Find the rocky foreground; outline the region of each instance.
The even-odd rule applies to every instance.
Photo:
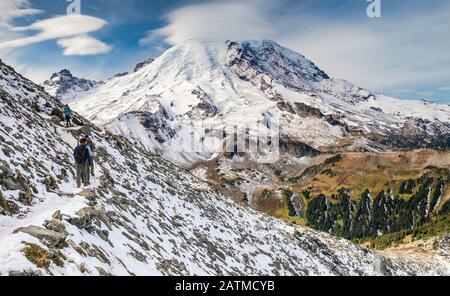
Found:
[[[37,86],[17,73],[11,68],[0,62],[0,275],[429,275],[449,275],[448,240],[437,246],[444,254],[435,253],[427,260],[412,260],[408,257],[377,253],[329,235],[291,225],[237,205],[185,171],[136,147],[126,140],[96,127],[81,117],[75,117],[76,128],[64,129],[61,123],[61,104]],[[96,177],[91,188],[74,189],[74,173],[71,154],[78,138],[84,134],[90,134],[96,145]]]

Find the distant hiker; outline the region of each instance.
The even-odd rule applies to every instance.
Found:
[[[84,186],[90,186],[89,177],[89,167],[92,163],[92,153],[90,149],[87,145],[87,140],[84,138],[80,140],[80,144],[75,148],[74,153],[75,162],[76,170],[76,175],[77,187],[80,188],[82,182]]]
[[[66,104],[64,109],[63,111],[66,124],[67,129],[68,128],[72,126],[71,121],[73,114],[73,112],[69,106],[69,105]]]
[[[90,172],[91,176],[94,176],[94,161],[95,145],[91,139],[88,135],[85,135],[83,139],[85,139],[88,147],[90,150],[90,155],[91,159],[88,172]]]

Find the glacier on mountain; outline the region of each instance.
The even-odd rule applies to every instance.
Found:
[[[235,127],[256,134],[258,130],[265,130],[267,134],[294,144],[306,145],[321,152],[340,151],[382,151],[401,148],[444,148],[450,145],[450,106],[421,101],[405,101],[374,93],[346,81],[332,78],[303,56],[268,40],[262,41],[222,42],[190,40],[167,50],[159,57],[144,64],[138,71],[110,79],[104,83],[78,94],[71,104],[75,110],[90,120],[112,132],[121,134],[144,148],[184,167],[190,167],[197,162],[211,159],[223,152],[223,143],[218,143],[214,133],[205,135],[205,129],[232,129],[227,133],[230,138]],[[200,151],[186,151],[182,140],[192,133],[202,135],[200,139],[217,143]]]

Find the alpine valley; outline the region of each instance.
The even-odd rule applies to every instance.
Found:
[[[450,275],[450,107],[423,101],[403,101],[362,89],[348,82],[331,78],[306,58],[271,41],[216,42],[212,41],[189,41],[169,49],[158,58],[141,63],[131,73],[123,73],[102,82],[74,77],[67,69],[56,74],[40,87],[0,61],[0,275]],[[89,188],[75,189],[72,150],[83,134],[90,135],[96,146],[94,184]],[[269,161],[264,156],[271,151],[270,143],[255,152],[244,152],[241,146],[261,143],[257,136],[261,130],[271,143],[278,143],[279,155]],[[73,128],[63,127],[62,108],[66,102],[76,111]],[[200,140],[201,150],[185,146],[187,137]]]
[[[343,80],[333,79],[303,56],[268,40],[235,42],[192,41],[168,49],[164,54],[130,74],[113,78],[98,86],[77,94],[76,98],[64,97],[83,116],[113,133],[122,135],[138,146],[187,169],[239,203],[287,221],[310,227],[375,247],[386,248],[402,242],[448,233],[450,204],[450,106],[436,104],[426,101],[406,101],[371,92]],[[258,158],[261,153],[242,153],[255,139],[258,130],[263,130],[279,144],[280,155],[275,161],[265,162]],[[190,134],[195,134],[203,149],[193,150],[185,141]]]

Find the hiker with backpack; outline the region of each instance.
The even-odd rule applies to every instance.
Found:
[[[85,187],[90,185],[89,171],[89,167],[93,164],[93,155],[91,150],[87,144],[87,140],[83,137],[80,141],[79,145],[75,148],[74,153],[76,173],[77,188],[80,188],[82,183]]]
[[[95,145],[89,136],[90,135],[85,135],[84,138],[87,142],[87,146],[89,147],[91,154],[91,156],[92,160],[90,166],[89,164],[88,174],[89,172],[91,176],[94,176],[94,156],[93,158],[95,151]]]
[[[72,126],[71,121],[73,115],[73,111],[71,109],[68,104],[66,104],[63,111],[66,124],[66,128],[68,128]]]

